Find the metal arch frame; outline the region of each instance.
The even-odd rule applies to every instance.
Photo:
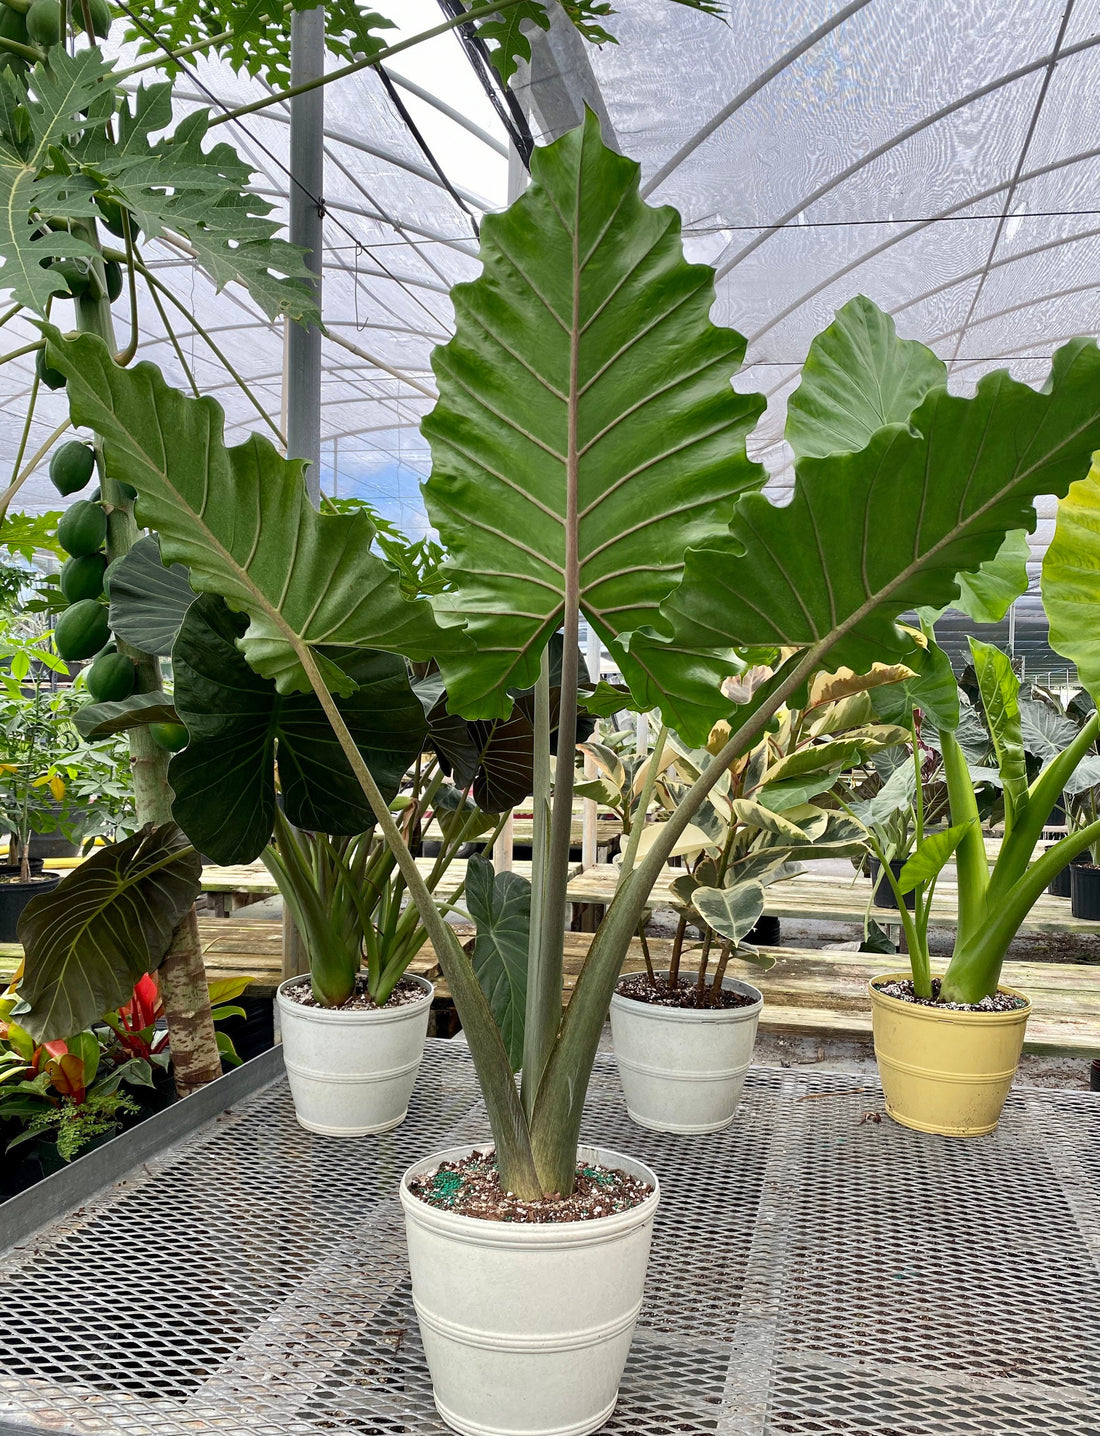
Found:
[[[910,225],[850,261],[805,292],[752,334],[747,341],[750,345],[756,343],[767,333],[830,286],[894,246],[905,241],[929,227],[1007,189],[1011,181],[1004,182],[975,193],[928,218]],[[1023,184],[1070,166],[1100,159],[1100,146],[1042,166],[1021,176],[1019,183]],[[883,219],[883,225],[891,222]]]
[[[847,5],[788,50],[700,128],[695,133],[641,188],[642,199],[646,199],[671,174],[676,170],[718,129],[773,79],[782,73],[796,60],[869,4],[871,0],[851,0]]]
[[[723,263],[716,264],[716,278],[723,278],[752,253],[808,208],[881,157],[961,109],[1049,66],[1055,57],[1051,52],[974,90],[907,127],[871,150],[805,197],[779,220],[763,228],[763,232]],[[1056,58],[1061,61],[1100,46],[1100,33],[1061,49]]]
[[[447,193],[445,187],[431,169],[378,145],[373,145],[342,132],[325,127],[322,133],[326,140],[345,145],[407,172]],[[489,200],[463,188],[456,186],[457,191],[467,202],[484,211],[495,208]],[[190,103],[209,105],[208,97],[182,88],[173,92],[173,98]],[[290,126],[289,116],[273,105],[261,116],[265,121]],[[232,105],[223,101],[226,109],[232,109]]]

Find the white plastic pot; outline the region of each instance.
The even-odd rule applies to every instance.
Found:
[[[353,1137],[384,1132],[398,1126],[405,1116],[423,1054],[433,992],[432,984],[422,977],[406,975],[423,989],[424,999],[391,1008],[346,1010],[304,1006],[285,996],[286,989],[303,981],[297,976],[281,983],[276,995],[281,1027],[284,1060],[297,1119],[305,1129],[332,1137]]]
[[[755,999],[751,1006],[715,1009],[680,1009],[644,1003],[615,993],[610,1004],[613,1046],[629,1115],[635,1123],[652,1130],[680,1133],[706,1133],[722,1129],[732,1122],[752,1055],[763,999],[760,990],[745,982],[727,976],[722,986]]]
[[[441,1152],[412,1166],[402,1178],[400,1196],[405,1215],[413,1295],[438,1411],[447,1425],[466,1436],[582,1436],[601,1427],[612,1414],[643,1294],[653,1221],[659,1198],[656,1176],[640,1162],[606,1149],[580,1147],[580,1160],[624,1170],[654,1186],[653,1194],[631,1211],[591,1220],[557,1224],[527,1225],[488,1221],[433,1208],[408,1192],[409,1179],[433,1172],[443,1163],[492,1146],[481,1144]]]

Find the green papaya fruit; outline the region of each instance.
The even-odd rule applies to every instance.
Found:
[[[54,632],[54,642],[60,656],[67,661],[77,661],[89,658],[98,653],[110,636],[107,608],[93,599],[84,599],[70,606],[58,618]]]
[[[68,296],[75,299],[90,292],[94,278],[90,261],[82,258],[74,257],[67,257],[53,261],[50,267],[64,279],[68,290]]]
[[[92,477],[95,469],[94,449],[82,442],[74,440],[66,443],[56,450],[51,457],[49,468],[49,477],[60,494],[67,496],[84,488]]]
[[[120,297],[123,289],[123,275],[121,265],[114,260],[105,262],[105,275],[108,298],[112,303]]]
[[[114,652],[105,652],[98,655],[87,670],[85,676],[86,685],[90,696],[95,702],[120,702],[132,695],[136,682],[136,671],[133,663],[127,656]]]
[[[95,36],[105,38],[109,32],[111,21],[110,10],[106,0],[90,0],[89,10]],[[85,30],[83,8],[78,0],[73,6],[73,25],[80,30]]]
[[[36,370],[40,383],[51,390],[55,391],[64,387],[66,380],[65,375],[49,366],[46,362],[44,349],[38,351],[36,359]]]
[[[63,595],[70,604],[86,599],[97,599],[103,596],[104,575],[107,565],[106,557],[102,552],[68,558],[60,573],[60,586]]]
[[[186,747],[189,740],[188,731],[184,725],[179,723],[163,722],[149,724],[149,730],[155,742],[161,747],[172,752],[177,752]]]
[[[58,524],[58,542],[66,553],[77,557],[94,553],[104,545],[107,531],[107,519],[103,506],[88,500],[78,500],[63,513]]]
[[[34,0],[25,18],[26,28],[31,41],[36,44],[47,48],[60,42],[62,32],[60,7],[56,0]]]

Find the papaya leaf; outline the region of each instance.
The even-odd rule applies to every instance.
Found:
[[[77,711],[73,719],[74,725],[85,739],[93,740],[155,723],[176,723],[180,721],[173,700],[160,690],[132,695],[120,701],[87,704]]]
[[[474,970],[502,1036],[514,1071],[522,1065],[531,907],[531,885],[529,880],[511,871],[495,874],[492,863],[486,857],[474,856],[468,861],[465,892],[467,907],[478,928],[472,958]]]
[[[180,565],[165,566],[161,563],[159,542],[155,535],[145,535],[122,557],[113,564],[107,582],[110,625],[113,633],[143,652],[167,657],[187,611],[197,597],[188,580],[188,570]]]
[[[296,828],[347,836],[371,829],[375,820],[320,704],[312,693],[281,696],[273,682],[253,672],[236,646],[247,621],[212,595],[203,595],[187,612],[173,651],[176,708],[191,737],[187,747],[172,758],[168,777],[175,794],[173,814],[196,847],[222,864],[248,862],[261,855],[272,837],[276,799],[276,769],[285,815]],[[404,661],[389,654],[360,650],[341,659],[357,686],[352,697],[337,702],[357,746],[387,800],[393,798],[428,729],[420,703],[410,688]]]
[[[1013,671],[1010,658],[995,646],[978,642],[970,636],[969,644],[986,721],[993,744],[1006,803],[1006,822],[1008,826],[1027,799],[1028,781],[1019,707],[1020,681]]]
[[[898,882],[899,891],[904,894],[914,889],[919,885],[934,880],[953,855],[972,824],[972,820],[951,827],[926,838],[903,866]]]
[[[764,407],[761,397],[737,393],[729,384],[744,355],[744,339],[709,322],[715,280],[710,267],[685,263],[676,212],[644,205],[638,193],[639,166],[604,146],[594,114],[581,127],[533,154],[531,188],[504,213],[486,217],[481,236],[482,277],[454,288],[456,336],[432,355],[441,398],[421,426],[432,448],[433,470],[424,490],[428,512],[447,549],[452,591],[435,598],[440,611],[463,618],[479,652],[440,658],[454,708],[472,718],[505,717],[509,687],[529,687],[537,677],[540,653],[562,620],[567,581],[576,585],[581,611],[615,653],[629,686],[645,681],[644,667],[617,639],[657,619],[659,602],[678,583],[685,546],[723,530],[731,498],[762,483],[764,471],[745,457],[745,438]],[[667,671],[666,706],[679,728],[676,700],[684,662]]]
[[[23,76],[10,66],[0,73],[0,92],[8,109],[18,107],[26,119],[26,143],[20,146],[8,134],[0,143],[0,286],[7,288],[16,301],[44,315],[51,294],[68,292],[68,284],[57,270],[40,264],[41,257],[93,257],[96,251],[85,240],[65,232],[51,233],[47,250],[41,241],[41,213],[54,213],[55,181],[42,172],[53,163],[54,153],[66,143],[72,133],[104,118],[104,103],[113,93],[104,82],[111,70],[97,45],[70,56],[62,45],[51,47],[49,64],[39,63]],[[90,191],[83,186],[80,203],[82,213],[91,212]]]
[[[1043,560],[1041,582],[1043,602],[1049,622],[1050,646],[1077,666],[1080,681],[1096,702],[1100,691],[1100,624],[1097,620],[1100,589],[1100,467],[1093,465],[1087,475],[1074,484],[1058,504],[1054,535]]]
[[[661,608],[679,643],[704,640],[738,646],[777,643],[861,672],[880,661],[909,660],[913,641],[895,622],[905,608],[949,604],[958,594],[955,574],[995,556],[1008,529],[1035,527],[1034,499],[1042,493],[1064,494],[1086,468],[1100,440],[1100,352],[1091,341],[1074,341],[1057,351],[1049,384],[1041,393],[998,372],[982,378],[972,399],[932,389],[906,425],[880,428],[861,452],[800,460],[791,504],[779,508],[761,494],[747,494],[736,505],[728,536],[690,550],[682,583]]]
[[[921,342],[898,339],[892,318],[863,296],[857,296],[837,311],[834,321],[811,344],[799,384],[788,402],[785,437],[797,457],[821,457],[836,452],[857,452],[866,447],[875,431],[888,424],[905,424],[930,390],[947,386],[947,366]]]
[[[90,1026],[105,1013],[129,1000],[136,980],[159,966],[168,950],[174,930],[200,891],[200,857],[173,822],[156,828],[148,826],[120,843],[97,849],[53,889],[32,899],[19,919],[18,935],[25,952],[25,969],[15,1013],[21,1025],[41,1042],[65,1038]]]
[[[139,521],[159,532],[162,562],[186,564],[195,591],[218,594],[251,620],[238,645],[252,668],[287,694],[310,686],[295,646],[311,647],[323,678],[334,694],[349,696],[356,682],[320,650],[370,648],[424,660],[466,644],[457,629],[440,630],[426,601],[403,598],[398,573],[369,549],[375,529],[364,513],[320,514],[311,506],[303,485],[303,461],[284,459],[266,439],[255,435],[230,450],[223,445],[224,413],[210,398],[192,399],[169,387],[156,367],[146,362],[124,370],[115,364],[102,340],[88,333],[67,341],[52,326],[47,326],[49,363],[65,374],[73,424],[92,428],[103,437],[107,473],[137,488]]]

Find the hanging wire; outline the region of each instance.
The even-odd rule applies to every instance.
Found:
[[[455,188],[439,163],[384,67],[379,64],[377,71],[390,100],[412,137],[447,191],[458,206],[469,216],[475,237],[480,239],[480,228],[476,215]]]
[[[493,66],[486,45],[479,37],[473,24],[465,24],[458,27],[456,33],[470,63],[498,117],[506,130],[525,167],[529,170],[534,141],[525,113],[517,98],[509,88],[501,84],[498,73]],[[466,6],[459,0],[439,0],[440,9],[449,20],[466,13]]]
[[[323,198],[312,193],[292,172],[289,166],[261,140],[238,118],[233,118],[232,122],[252,145],[269,159],[310,203],[316,206],[322,217],[338,228],[353,243],[364,249],[368,249],[346,224],[326,209]],[[202,80],[193,66],[177,57],[169,45],[123,0],[116,0],[117,5],[144,34],[175,64],[184,72],[211,104],[226,115],[230,115],[231,107],[217,96]],[[435,321],[437,317],[378,256],[371,254],[374,261],[385,274],[405,292],[407,296]]]
[[[1067,0],[1049,63],[1046,67],[1017,163],[991,243],[988,254],[958,334],[952,356],[948,363],[949,371],[958,359],[961,346],[978,304],[1017,189],[1029,149],[1032,142],[1062,48],[1067,28],[1074,8],[1075,0]]]

